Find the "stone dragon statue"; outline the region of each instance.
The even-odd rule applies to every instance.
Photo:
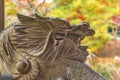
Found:
[[[35,13],[35,17],[30,17],[19,14],[17,14],[18,20],[19,18],[19,23],[17,23],[11,26],[6,28],[0,35],[0,74],[3,75],[9,73],[13,75],[14,79],[15,80],[105,80],[102,76],[94,71],[88,66],[84,63],[85,60],[88,55],[88,51],[87,50],[88,46],[81,46],[80,42],[84,39],[85,36],[91,36],[95,33],[94,30],[90,29],[90,25],[86,22],[82,22],[81,24],[71,26],[68,21],[61,19],[58,18],[42,17],[36,14]]]

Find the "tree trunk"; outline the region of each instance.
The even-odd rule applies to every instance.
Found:
[[[0,0],[0,33],[4,28],[4,0]]]

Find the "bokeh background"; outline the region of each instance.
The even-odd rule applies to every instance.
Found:
[[[82,42],[83,45],[89,45],[89,49],[88,50],[90,53],[86,61],[86,65],[87,64],[96,71],[101,74],[108,80],[120,80],[120,0],[5,0],[5,27],[6,27],[18,21],[16,15],[18,13],[25,14],[23,15],[33,16],[34,18],[34,13],[37,13],[42,16],[57,17],[62,18],[68,20],[71,24],[72,25],[77,25],[84,21],[90,23],[92,29],[94,29],[96,33],[95,34],[94,36],[90,37],[86,37]]]

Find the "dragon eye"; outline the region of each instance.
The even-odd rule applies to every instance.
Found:
[[[64,39],[65,35],[66,34],[60,33],[56,33],[54,37],[56,40],[60,40]]]

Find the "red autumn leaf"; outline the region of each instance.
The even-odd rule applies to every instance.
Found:
[[[113,23],[119,26],[120,26],[120,16],[113,16],[112,19]]]

